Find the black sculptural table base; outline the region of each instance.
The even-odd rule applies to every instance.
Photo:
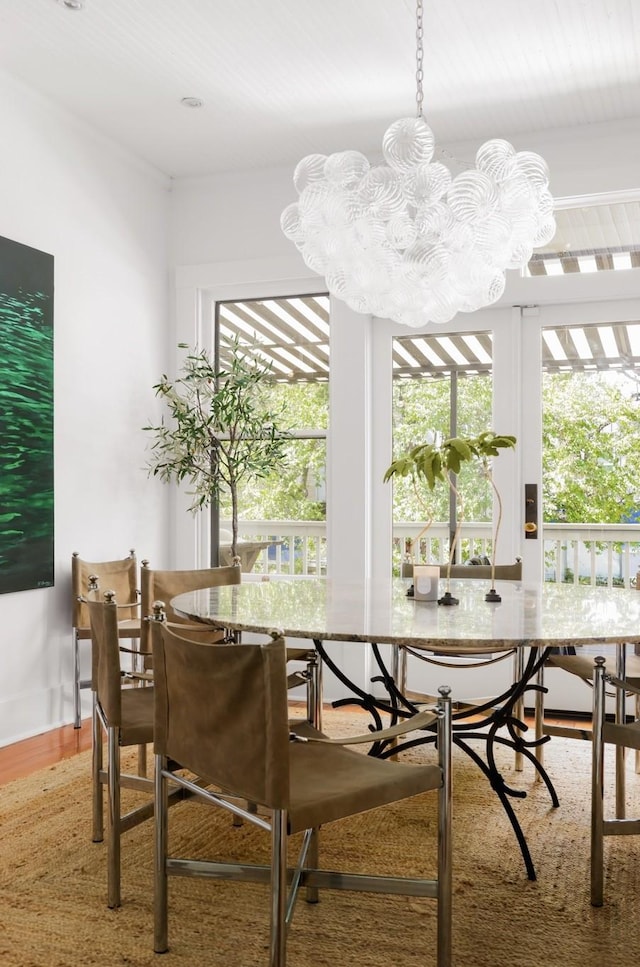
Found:
[[[544,687],[534,683],[535,676],[544,663],[550,649],[530,647],[522,676],[500,695],[483,704],[468,705],[453,714],[453,741],[478,767],[486,777],[499,799],[508,817],[519,845],[529,880],[536,880],[536,872],[524,834],[512,801],[526,798],[527,792],[507,784],[496,762],[495,751],[497,745],[507,746],[530,762],[547,787],[553,808],[560,804],[554,787],[547,773],[535,754],[535,750],[549,740],[549,736],[531,740],[525,740],[526,724],[515,715],[526,691],[547,691]],[[392,725],[417,713],[419,706],[402,694],[385,664],[377,644],[372,641],[371,645],[380,673],[370,681],[381,682],[389,698],[382,698],[365,691],[350,680],[327,653],[321,640],[314,638],[314,644],[324,663],[351,692],[353,696],[332,702],[334,708],[356,704],[370,713],[373,719],[370,755],[386,758],[411,748],[436,741],[435,731],[427,728],[420,736],[400,742],[388,739],[375,742],[375,731],[384,728],[383,716],[389,716]],[[482,740],[484,756],[468,743],[473,740]],[[501,729],[508,734],[498,734]]]

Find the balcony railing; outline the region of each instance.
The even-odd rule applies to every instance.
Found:
[[[324,521],[258,521],[239,520],[239,541],[262,542],[271,541],[271,546],[261,550],[252,568],[253,573],[300,575],[326,575],[326,525]],[[220,527],[230,531],[231,527],[230,521],[220,520]]]
[[[640,567],[640,526],[636,524],[576,524],[550,523],[543,526],[545,562],[545,579],[563,583],[583,583],[592,585],[617,586],[628,588],[636,586],[636,575]]]
[[[640,524],[578,524],[548,523],[543,526],[545,580],[553,582],[627,587],[635,587],[637,573],[640,568]],[[324,521],[255,521],[241,520],[239,524],[240,539],[244,541],[272,541],[273,545],[261,551],[253,567],[255,573],[326,575],[326,527]],[[461,529],[458,559],[464,561],[473,556],[492,556],[492,528],[490,522],[464,522]],[[447,563],[449,550],[449,532],[447,523],[438,522],[433,524],[413,549],[414,559],[421,562]],[[398,570],[407,539],[415,541],[423,525],[418,522],[395,523],[393,530],[393,568]],[[507,563],[499,552],[498,563]],[[221,521],[221,526],[229,529],[229,522]]]

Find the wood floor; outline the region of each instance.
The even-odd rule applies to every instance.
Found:
[[[91,748],[91,728],[90,719],[83,721],[83,727],[77,730],[71,725],[49,731],[37,736],[0,748],[0,785],[25,776],[85,750]]]
[[[85,719],[81,729],[76,729],[71,725],[49,731],[40,735],[0,748],[0,785],[26,776],[40,769],[45,768],[91,747],[91,730],[90,719]],[[584,725],[584,721],[576,722],[563,718],[561,724],[571,726]],[[529,726],[533,726],[533,720],[527,716],[525,720]],[[546,719],[557,724],[554,719]]]

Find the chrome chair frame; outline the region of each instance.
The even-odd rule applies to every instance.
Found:
[[[81,728],[81,690],[91,688],[91,678],[82,678],[81,665],[80,642],[84,640],[91,641],[91,630],[88,623],[82,622],[84,611],[84,603],[88,600],[100,600],[100,591],[114,590],[114,570],[118,572],[120,579],[125,578],[130,593],[124,595],[121,588],[115,588],[117,595],[122,602],[118,607],[129,613],[121,623],[119,630],[119,637],[124,640],[136,641],[141,637],[140,606],[140,594],[138,588],[138,574],[135,550],[131,549],[127,558],[112,561],[90,562],[83,560],[77,551],[72,553],[71,574],[73,601],[72,633],[73,677],[72,687],[73,697],[73,722],[76,729]],[[132,670],[139,671],[135,657],[132,660]],[[135,611],[139,617],[133,618],[131,613]],[[133,593],[134,599],[127,600]],[[100,587],[102,581],[104,586]]]
[[[546,736],[569,738],[586,741],[593,741],[593,722],[581,727],[553,724],[545,723],[544,698],[546,691],[544,684],[544,670],[546,666],[559,668],[568,674],[581,679],[587,687],[594,689],[593,675],[583,671],[587,658],[576,654],[561,654],[550,656],[538,672],[535,705],[535,735],[538,740]],[[615,663],[615,679],[626,682],[624,690],[615,689],[615,713],[617,723],[624,722],[626,695],[635,694],[635,710],[636,718],[640,718],[640,693],[637,686],[640,682],[640,658],[637,645],[630,656],[627,644],[621,643],[616,646]],[[625,783],[624,750],[620,746],[616,750],[616,817],[622,819],[625,815]],[[640,774],[640,751],[636,751],[635,762],[635,772]],[[538,758],[542,764],[544,760],[543,745],[538,747]],[[612,673],[605,668],[605,681]],[[610,670],[613,661],[604,659]],[[571,666],[574,661],[576,665],[576,671]]]
[[[168,879],[170,875],[203,877],[267,883],[271,884],[271,930],[269,954],[269,967],[286,967],[286,938],[300,887],[307,887],[307,900],[316,902],[320,888],[426,897],[437,899],[437,967],[452,967],[452,870],[451,702],[448,687],[439,689],[439,697],[436,711],[438,763],[442,779],[438,791],[438,879],[366,875],[322,870],[318,868],[318,827],[305,830],[297,866],[289,870],[287,865],[288,812],[286,808],[271,808],[268,819],[244,808],[235,800],[210,789],[204,789],[183,775],[174,776],[167,768],[165,753],[156,753],[155,787],[156,807],[154,902],[154,951],[161,953],[168,951]],[[189,793],[227,810],[271,834],[271,865],[233,864],[168,856],[168,781],[176,781]],[[294,723],[290,741],[339,743],[343,740],[307,738],[304,730],[297,736]],[[415,719],[389,730],[398,734],[420,728],[420,723]],[[371,742],[371,735],[367,734],[344,742]],[[167,714],[162,700],[156,706],[156,715],[163,717]],[[161,634],[162,618],[158,614],[153,636]],[[285,645],[275,632],[272,637]],[[260,645],[248,645],[247,648],[260,649]],[[154,637],[154,656],[158,646]]]
[[[593,906],[603,905],[604,881],[604,837],[612,835],[640,835],[640,819],[626,819],[624,805],[620,811],[618,778],[620,770],[616,762],[616,819],[604,819],[604,749],[606,742],[616,745],[616,753],[622,755],[622,772],[624,768],[624,751],[629,747],[640,751],[640,718],[629,724],[624,722],[624,718],[613,723],[607,723],[605,713],[605,685],[609,682],[616,690],[616,694],[624,696],[628,691],[640,697],[640,688],[630,686],[627,681],[605,674],[605,657],[595,658],[593,696],[592,779],[590,877],[590,899]]]
[[[110,908],[121,906],[121,835],[154,815],[154,780],[143,774],[135,775],[121,771],[121,748],[137,746],[139,771],[142,772],[140,750],[153,741],[153,689],[145,687],[144,673],[141,687],[136,687],[136,673],[121,672],[119,668],[121,650],[118,637],[117,606],[113,593],[108,591],[103,602],[86,602],[90,615],[92,635],[92,678],[93,700],[92,736],[92,840],[97,843],[104,840],[104,807],[103,786],[107,787],[107,903]],[[148,793],[149,799],[143,804],[122,814],[121,791],[126,788]],[[116,699],[116,693],[127,682],[131,685],[130,694]],[[182,791],[173,790],[170,796],[171,804],[184,796]],[[104,769],[103,737],[107,747],[107,765]],[[133,729],[136,738],[129,737]]]

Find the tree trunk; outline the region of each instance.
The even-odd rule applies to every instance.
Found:
[[[232,563],[235,563],[235,559],[238,555],[237,553],[238,531],[238,501],[237,488],[234,482],[230,485],[230,489],[232,512],[232,540],[231,545]]]

